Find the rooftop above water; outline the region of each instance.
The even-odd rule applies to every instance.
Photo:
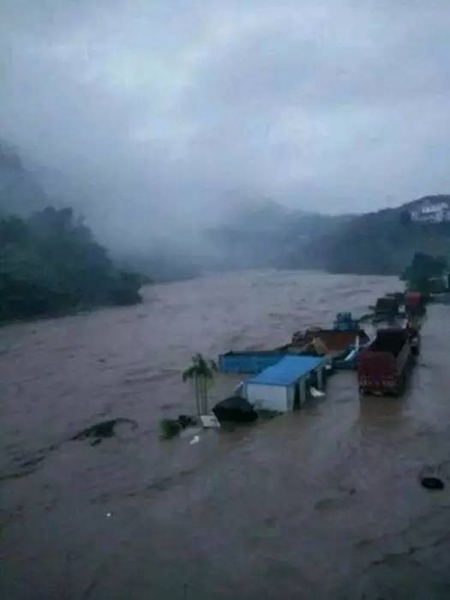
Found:
[[[247,383],[255,384],[288,386],[297,381],[313,370],[325,364],[326,360],[322,357],[306,356],[287,356],[275,365],[266,369],[254,377],[248,380]]]

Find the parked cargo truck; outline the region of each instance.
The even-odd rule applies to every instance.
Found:
[[[399,299],[394,295],[392,296],[388,296],[382,297],[377,299],[375,307],[375,315],[381,317],[392,318],[396,317],[399,313],[399,309],[400,305]]]
[[[379,329],[374,341],[362,351],[359,357],[357,367],[360,394],[387,395],[401,395],[404,391],[410,366],[413,359],[413,347],[418,343],[413,338],[414,334],[410,330],[402,328]]]
[[[409,317],[420,317],[425,315],[426,311],[426,300],[425,295],[419,292],[410,291],[405,294],[405,305],[406,315]]]

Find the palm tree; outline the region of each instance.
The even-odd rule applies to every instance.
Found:
[[[196,401],[197,415],[207,414],[208,408],[208,389],[211,384],[218,369],[216,363],[212,360],[205,359],[199,352],[196,355],[192,357],[192,363],[189,367],[185,369],[182,375],[183,381],[193,381]]]

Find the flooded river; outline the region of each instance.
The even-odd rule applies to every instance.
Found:
[[[396,279],[267,271],[206,277],[199,280],[147,288],[144,305],[31,324],[16,325],[0,330],[1,561],[0,570],[0,598],[7,600],[97,599],[102,600],[162,600],[433,599],[450,597],[450,307],[432,306],[423,330],[422,356],[408,392],[402,400],[359,399],[354,373],[337,374],[330,380],[326,399],[307,405],[297,413],[233,431],[207,431],[195,446],[186,437],[164,442],[157,437],[160,418],[194,410],[192,392],[179,375],[197,350],[211,357],[229,349],[270,347],[288,341],[293,331],[307,325],[330,324],[336,311],[351,310],[363,313],[379,294],[400,288]],[[93,447],[82,441],[68,441],[76,432],[100,419],[124,417],[136,420],[139,428]],[[448,487],[442,492],[429,492],[420,487],[417,476],[426,465],[438,468]],[[232,390],[237,378],[220,377],[213,393],[216,400]]]

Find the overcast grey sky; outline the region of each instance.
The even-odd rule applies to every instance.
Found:
[[[60,183],[98,216],[108,216],[110,225],[145,236],[149,221],[162,224],[177,213],[181,222],[192,208],[199,217],[216,212],[223,194],[233,189],[251,197],[269,196],[299,208],[332,212],[369,210],[401,203],[425,194],[450,191],[450,0],[206,0],[0,0],[1,87],[0,110],[0,136],[21,146],[29,157],[60,177]]]

